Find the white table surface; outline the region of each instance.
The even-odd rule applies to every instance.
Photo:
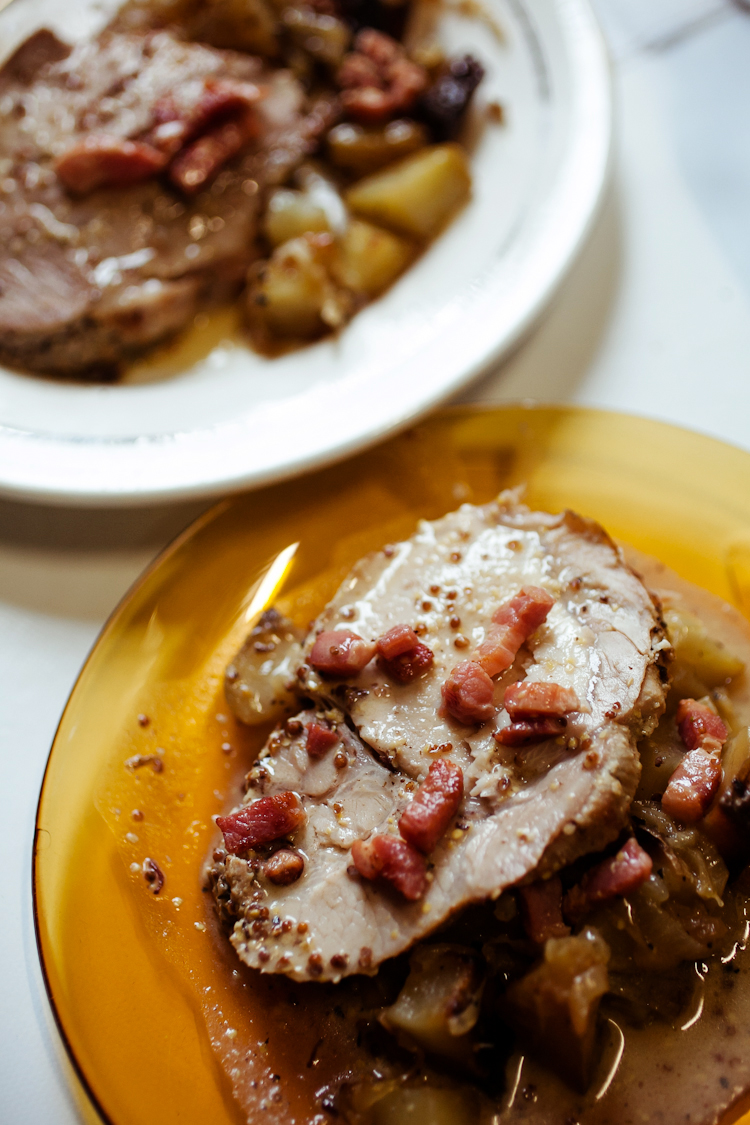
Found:
[[[617,101],[617,148],[612,186],[588,243],[552,307],[514,356],[460,397],[460,401],[497,403],[525,398],[595,405],[666,419],[750,448],[750,75],[750,16],[736,0],[594,0],[612,49]],[[30,863],[35,807],[45,762],[60,714],[77,673],[104,620],[142,568],[205,504],[186,504],[139,512],[63,511],[0,501],[0,842],[0,870],[5,871],[0,940],[0,1125],[72,1125],[80,1119],[69,1091],[69,1077],[51,1021],[38,966],[31,912]]]

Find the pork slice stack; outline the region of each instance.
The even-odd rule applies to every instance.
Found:
[[[70,47],[45,30],[24,43],[0,70],[0,361],[52,374],[107,375],[140,350],[188,325],[199,308],[230,297],[243,281],[249,263],[255,256],[256,220],[265,184],[280,182],[313,148],[326,120],[326,106],[311,106],[297,80],[287,70],[271,70],[253,56],[185,41],[169,31],[132,32],[108,29],[95,39]],[[216,164],[206,182],[173,175],[181,127],[186,144],[204,129],[204,149],[192,155]],[[247,137],[230,137],[225,160],[216,147],[228,139],[220,130],[247,127]]]
[[[636,742],[654,728],[664,707],[669,649],[658,607],[602,528],[567,511],[559,515],[531,512],[509,495],[486,507],[466,506],[438,521],[422,523],[412,537],[358,563],[309,633],[298,675],[307,708],[274,733],[251,773],[246,802],[220,822],[226,839],[211,876],[222,908],[233,920],[232,942],[246,964],[299,979],[337,979],[349,973],[373,972],[382,961],[407,949],[469,903],[496,897],[508,887],[550,873],[614,840],[625,823],[640,771]]]

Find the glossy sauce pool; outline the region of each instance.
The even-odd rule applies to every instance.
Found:
[[[750,539],[750,512],[736,503],[737,491],[750,498],[750,458],[732,449],[655,424],[593,412],[515,409],[444,414],[379,450],[295,484],[283,485],[221,504],[172,548],[144,578],[108,624],[70,700],[50,760],[39,811],[35,872],[38,931],[50,991],[72,1054],[99,1107],[117,1125],[256,1121],[308,1123],[321,1111],[316,1094],[350,1066],[355,1048],[337,1022],[331,992],[314,985],[291,992],[285,981],[262,979],[242,968],[227,943],[215,932],[211,899],[202,891],[201,866],[216,834],[211,817],[237,802],[244,772],[268,731],[240,729],[229,717],[222,690],[223,669],[262,606],[273,601],[304,626],[330,597],[353,561],[368,550],[411,533],[417,517],[436,517],[466,499],[478,503],[523,480],[529,483],[529,504],[554,510],[568,504],[602,521],[612,533],[669,562],[685,576],[742,605]],[[154,896],[141,870],[149,856],[166,876],[161,892]],[[709,543],[690,534],[694,519],[713,530]],[[535,1101],[528,1098],[518,1109],[533,1121]],[[735,499],[722,505],[722,478]]]

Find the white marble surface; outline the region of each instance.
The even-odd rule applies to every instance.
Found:
[[[613,184],[591,238],[558,298],[530,337],[511,359],[461,397],[465,402],[502,402],[523,398],[591,404],[658,417],[722,437],[750,450],[750,105],[750,15],[728,0],[595,0],[612,48],[618,107],[618,141]],[[0,794],[0,865],[6,873],[0,929],[0,1124],[5,1125],[73,1125],[78,1120],[47,1009],[34,945],[30,889],[30,861],[35,805],[48,750],[61,711],[78,670],[108,613],[149,559],[202,508],[197,504],[142,512],[74,512],[36,508],[0,501],[0,753],[4,770]]]

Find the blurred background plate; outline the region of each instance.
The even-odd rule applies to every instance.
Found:
[[[242,777],[263,734],[239,729],[228,715],[222,688],[223,669],[257,614],[272,601],[304,624],[322,607],[350,566],[363,552],[410,533],[419,517],[436,517],[464,501],[485,502],[503,488],[526,482],[528,503],[554,511],[569,506],[601,521],[613,535],[654,556],[750,616],[750,455],[726,444],[663,424],[594,410],[514,407],[503,410],[447,410],[345,466],[219,503],[164,552],[127,596],[104,630],[71,695],[52,749],[38,810],[34,870],[37,937],[49,993],[71,1057],[102,1114],[115,1125],[227,1125],[245,1120],[308,1121],[316,1111],[303,1080],[301,1037],[274,1028],[272,1015],[252,1011],[252,998],[269,990],[214,934],[211,901],[202,891],[200,870],[215,831],[211,817],[240,798]],[[264,1081],[248,1090],[246,1056],[259,1050],[268,1073],[282,1075],[283,1100],[273,1102]],[[167,876],[161,896],[149,894],[140,867],[146,855],[155,858]],[[161,755],[164,770],[128,769],[124,763],[134,754]],[[688,1034],[702,1037],[699,1020]],[[619,1097],[615,1082],[607,1098]]]
[[[607,53],[587,0],[482,0],[482,4],[444,3],[440,20],[441,38],[452,53],[471,49],[488,68],[476,109],[472,143],[474,199],[429,250],[387,294],[360,313],[339,336],[272,360],[253,353],[243,341],[231,313],[218,314],[179,342],[131,368],[118,385],[79,385],[0,369],[0,494],[55,503],[128,503],[213,494],[281,479],[341,458],[397,430],[482,372],[518,341],[553,292],[584,239],[605,183],[610,149],[611,101]],[[0,13],[0,43],[7,54],[37,26],[48,25],[69,40],[104,22],[114,2],[67,4],[60,0],[16,0]],[[497,100],[504,108],[505,124],[490,122],[482,107]]]

